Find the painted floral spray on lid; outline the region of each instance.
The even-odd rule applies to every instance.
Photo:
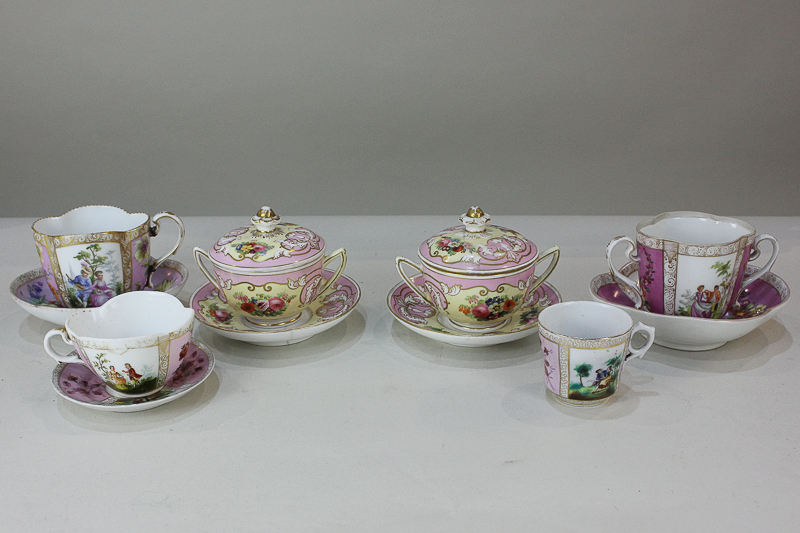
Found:
[[[535,244],[514,230],[487,224],[492,218],[478,206],[473,206],[458,219],[464,224],[443,230],[422,243],[419,249],[419,256],[422,261],[438,269],[462,272],[493,272],[516,269],[537,259],[537,248]]]
[[[251,218],[252,226],[237,228],[227,233],[215,243],[209,254],[212,259],[224,265],[240,267],[257,267],[261,268],[280,267],[309,260],[323,253],[325,249],[325,241],[315,233],[308,229],[295,224],[281,221],[281,217],[270,207],[264,206]]]

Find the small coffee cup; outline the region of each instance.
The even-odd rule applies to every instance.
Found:
[[[117,207],[97,205],[75,208],[61,216],[38,219],[32,226],[37,251],[49,285],[54,295],[63,306],[74,308],[99,307],[116,295],[149,287],[151,274],[162,262],[177,251],[184,237],[184,225],[176,215],[166,212],[159,213],[151,217],[144,213],[129,213]],[[150,254],[150,237],[158,235],[161,218],[169,218],[179,226],[179,235],[176,243],[171,250],[158,259],[153,259]]]
[[[150,395],[162,389],[179,366],[187,352],[193,329],[194,311],[186,307],[174,296],[162,292],[139,291],[122,294],[101,307],[76,311],[67,318],[65,327],[52,329],[45,335],[43,343],[46,352],[58,362],[83,364],[105,382],[107,392],[115,397],[134,398]],[[52,347],[53,337],[58,337],[75,348],[77,355],[60,355]]]
[[[643,356],[653,343],[655,328],[639,323],[634,324],[630,316],[622,310],[603,303],[583,301],[576,301],[556,304],[546,308],[539,314],[539,333],[544,363],[546,387],[559,402],[572,406],[589,407],[603,404],[616,392],[624,365],[628,359]],[[630,342],[633,335],[640,331],[647,337],[644,345],[638,348],[631,347]]]
[[[636,241],[626,236],[617,237],[610,242],[606,252],[609,269],[616,282],[637,307],[658,314],[689,316],[703,318],[721,318],[734,305],[743,289],[770,270],[777,257],[779,249],[777,240],[769,234],[756,234],[754,227],[741,220],[697,212],[668,212],[638,223]],[[639,262],[637,282],[632,281],[621,273],[612,263],[612,254],[615,247],[626,242],[628,259]],[[764,240],[772,242],[772,255],[763,267],[749,275],[745,275],[746,264],[760,256],[759,245]]]

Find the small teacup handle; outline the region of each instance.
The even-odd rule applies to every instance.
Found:
[[[630,354],[626,357],[626,361],[633,358],[641,358],[653,344],[655,337],[655,329],[654,327],[637,322],[632,329],[631,336],[631,340],[628,342],[632,344],[633,336],[638,332],[642,332],[646,338],[645,344],[638,348],[635,348],[630,344],[629,345]]]
[[[402,268],[402,265],[407,265],[420,272],[420,274],[424,274],[421,267],[415,263],[403,257],[399,256],[396,259],[396,267],[398,272],[402,278],[407,284],[410,289],[411,289],[423,299],[423,301],[436,307],[420,288],[416,285],[410,277],[405,274]]]
[[[643,304],[643,297],[640,289],[638,283],[635,283],[621,273],[612,263],[612,253],[616,246],[622,243],[628,243],[628,248],[625,253],[631,261],[638,261],[637,247],[635,242],[630,237],[624,236],[620,236],[611,240],[607,247],[606,253],[607,261],[611,274],[615,281],[622,290],[633,302],[637,309],[641,308]]]
[[[66,328],[54,328],[46,333],[43,342],[45,350],[52,358],[61,363],[75,363],[84,364],[78,355],[60,355],[54,350],[51,344],[53,337],[59,336],[63,341],[71,347],[73,346]]]
[[[748,261],[752,261],[758,258],[760,255],[759,243],[765,240],[772,242],[772,255],[764,266],[743,279],[741,286],[740,291],[744,289],[750,284],[770,271],[777,257],[779,250],[779,246],[777,240],[772,236],[768,234],[760,234],[755,237],[750,253]],[[734,301],[738,300],[738,295],[735,296],[737,297]]]
[[[560,258],[560,250],[559,246],[553,246],[545,251],[544,254],[537,258],[537,267],[540,261],[550,256],[553,256],[548,266],[542,275],[537,276],[531,287],[528,288],[527,293],[531,294],[548,278],[555,268]]]
[[[337,280],[341,275],[345,267],[347,260],[345,248],[340,248],[332,252],[323,262],[322,267],[323,271],[329,263],[338,257],[341,257],[340,265],[336,271],[322,286],[317,293],[317,297],[323,294],[333,282]]]
[[[204,265],[201,258],[204,257],[211,261],[210,257],[207,252],[202,249],[196,246],[193,250],[195,260],[202,273],[211,283],[219,292],[222,296],[222,289],[219,284],[217,280],[215,275]]]
[[[185,235],[185,227],[180,218],[174,214],[169,212],[160,212],[152,217],[152,222],[153,226],[150,229],[150,234],[153,238],[158,235],[160,230],[160,225],[159,220],[163,218],[168,218],[172,220],[178,225],[179,231],[178,240],[171,250],[155,261],[150,267],[150,274],[155,271],[157,267],[167,259],[167,258],[175,253],[181,245]],[[151,275],[148,275],[147,284],[146,286],[152,288],[151,279]]]

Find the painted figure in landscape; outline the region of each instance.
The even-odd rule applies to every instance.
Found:
[[[91,294],[92,280],[88,265],[82,263],[81,273],[69,281],[75,289],[75,295],[85,308],[87,301]]]
[[[96,279],[94,283],[91,287],[92,292],[90,298],[90,307],[100,307],[108,300],[115,296],[114,291],[108,286],[104,280],[104,272],[99,270],[95,272]]]
[[[143,376],[135,371],[137,370],[132,367],[130,363],[125,363],[125,372],[128,376],[133,385],[139,385],[140,380]]]
[[[616,389],[616,379],[621,368],[623,356],[619,354],[607,360],[601,368],[595,369],[591,363],[586,362],[578,364],[572,369],[574,373],[570,380],[568,397],[571,399],[586,400],[596,400],[604,398],[614,393]],[[594,370],[594,379],[590,382],[584,382],[583,379],[588,378],[591,374]],[[577,382],[573,380],[574,376],[578,378]]]
[[[730,266],[731,268],[731,261],[723,262],[715,262],[711,269],[716,273],[716,277],[721,280],[714,285],[713,289],[707,288],[707,285],[703,284],[699,285],[694,292],[686,291],[682,296],[678,310],[678,314],[688,316],[703,318],[719,318],[725,310],[721,303],[731,277]]]

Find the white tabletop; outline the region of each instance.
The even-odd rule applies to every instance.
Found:
[[[800,415],[800,371],[793,336],[800,336],[800,299],[795,295],[776,317],[744,337],[709,352],[682,352],[658,346],[625,367],[620,390],[605,407],[583,410],[562,406],[546,397],[537,335],[486,349],[459,348],[427,340],[396,322],[384,303],[389,289],[399,281],[393,265],[397,254],[413,258],[422,239],[454,223],[454,217],[283,217],[321,233],[331,249],[344,246],[348,253],[347,271],[364,293],[356,311],[335,328],[296,345],[268,349],[225,339],[197,322],[194,335],[214,350],[217,368],[204,385],[171,403],[139,413],[105,413],[80,407],[58,397],[50,384],[54,361],[42,350],[43,335],[54,326],[24,313],[6,293],[0,331],[4,351],[0,363],[0,479],[4,488],[0,508],[4,531],[482,531],[760,531],[793,529],[798,522]],[[563,253],[550,281],[566,300],[589,300],[589,280],[606,269],[604,251],[611,237],[632,233],[639,217],[494,217],[492,222],[519,230],[543,249],[558,243]],[[193,246],[209,247],[227,230],[248,222],[240,217],[185,217],[186,238],[176,257],[190,269],[190,278],[179,297],[185,302],[205,280],[190,255]],[[800,218],[746,217],[761,232],[773,233],[781,243],[781,254],[773,270],[793,288],[800,288]],[[28,219],[0,219],[0,238],[6,250],[1,269],[6,287],[18,275],[39,266]],[[165,236],[153,240],[156,254],[172,238]]]

